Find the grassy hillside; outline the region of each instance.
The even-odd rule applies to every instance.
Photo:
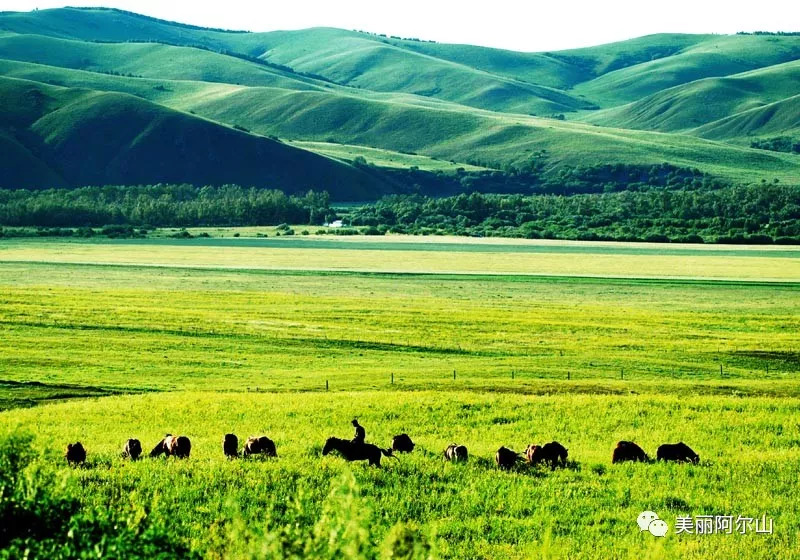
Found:
[[[347,32],[320,29],[302,33],[310,36],[302,36],[286,42],[293,48],[273,47],[273,43],[264,43],[262,47],[270,51],[270,61],[292,66],[303,72],[322,75],[340,84],[377,91],[402,92],[434,97],[482,108],[514,112],[550,114],[589,108],[590,104],[561,91],[491,75],[474,69],[408,52],[375,41],[340,35]],[[0,58],[102,72],[114,72],[152,78],[196,80],[258,86],[272,86],[303,90],[319,88],[328,84],[252,62],[200,49],[148,43],[98,44],[32,35],[8,35],[0,38]],[[309,57],[305,55],[316,42],[320,46]],[[347,57],[342,56],[342,48],[349,52]],[[297,59],[298,50],[304,55]]]
[[[183,117],[163,120],[157,134],[168,138],[189,112],[222,124],[313,145],[322,154],[375,150],[373,161],[395,167],[413,164],[407,154],[490,168],[537,165],[552,176],[567,168],[613,163],[633,165],[669,164],[695,168],[737,182],[769,180],[798,183],[800,161],[792,156],[748,149],[747,135],[791,134],[797,127],[794,112],[800,37],[657,35],[597,47],[549,53],[516,53],[502,50],[399,39],[360,32],[321,28],[289,32],[243,33],[207,30],[107,9],[66,9],[0,14],[0,74],[70,88],[129,94],[161,106],[166,113]],[[34,140],[44,134],[50,147],[71,145],[69,130],[94,127],[67,119],[100,118],[90,105],[120,98],[86,94],[85,102],[42,122],[27,139],[6,131],[7,158],[26,163],[15,167],[15,184],[68,184],[89,178],[85,172],[47,159]],[[84,168],[103,162],[102,177],[134,178],[109,159],[112,149],[98,145],[99,153],[84,160]],[[179,162],[171,176],[194,181],[202,175]],[[364,177],[355,182],[351,194],[369,195]],[[258,174],[240,171],[226,175],[254,181]],[[567,114],[567,120],[531,117],[528,112],[544,117]],[[66,147],[53,157],[73,157]],[[241,170],[258,166],[239,159]],[[300,168],[282,172],[286,180]],[[125,110],[107,113],[124,119]],[[390,189],[381,186],[369,198]],[[309,182],[300,175],[292,183]],[[126,100],[142,108],[140,100]],[[437,167],[425,159],[428,170]],[[596,104],[604,110],[589,111]]]
[[[594,80],[576,86],[575,91],[605,107],[632,102],[667,88],[704,78],[736,74],[793,60],[800,58],[800,36],[749,36],[737,35],[714,37],[690,46],[671,56],[660,58],[607,73]]]
[[[189,111],[229,125],[243,125],[255,132],[293,140],[324,142],[331,140],[341,143],[379,148],[399,152],[414,152],[446,160],[487,166],[524,165],[536,157],[553,173],[564,166],[577,166],[610,161],[649,165],[668,161],[682,166],[699,167],[705,171],[733,180],[755,181],[765,176],[787,182],[795,181],[800,163],[794,156],[728,146],[691,137],[628,131],[560,121],[474,110],[463,106],[441,103],[416,104],[391,94],[348,95],[329,91],[300,91],[274,88],[243,87],[193,82],[149,81],[133,78],[60,70],[54,77],[60,83],[88,86],[97,78],[96,87],[134,93],[183,111]],[[22,75],[47,75],[49,70],[7,63],[0,66]]]
[[[719,120],[697,128],[693,133],[706,138],[715,139],[731,139],[748,141],[753,136],[771,137],[783,135],[791,135],[800,136],[800,94],[762,107],[757,107]]]
[[[748,72],[721,78],[707,78],[664,90],[622,107],[596,112],[588,117],[586,121],[599,124],[646,130],[657,130],[666,132],[687,131],[742,112],[760,108],[796,95],[800,92],[800,59]],[[740,131],[741,136],[747,135],[747,131]],[[781,123],[790,127],[792,123]]]
[[[191,101],[181,107],[223,122],[246,121],[254,131],[297,140],[325,141],[332,138],[341,143],[371,146],[398,151],[413,151],[439,158],[489,166],[524,165],[535,159],[541,160],[546,168],[554,172],[565,166],[579,166],[611,162],[624,162],[634,164],[657,164],[667,161],[683,166],[695,167],[734,180],[754,180],[766,176],[797,182],[800,163],[792,156],[742,148],[690,137],[598,127],[585,124],[494,113],[468,111],[455,107],[428,108],[321,92],[290,92],[250,88]]]
[[[201,184],[233,183],[270,186],[297,192],[311,188],[330,190],[345,198],[362,198],[384,188],[380,183],[349,166],[275,141],[236,130],[124,94],[56,87],[12,78],[0,78],[0,99],[4,106],[25,107],[22,111],[3,114],[7,137],[13,135],[17,142],[45,162],[49,171],[58,174],[67,185],[149,183],[186,181]],[[3,175],[4,187],[15,187],[14,178],[26,175],[25,167],[30,161],[9,161],[10,173]],[[51,186],[47,183],[34,183],[34,178],[28,178],[29,186]]]
[[[800,37],[790,37],[659,34],[595,47],[544,53],[520,53],[489,48],[405,40],[366,33],[324,28],[282,32],[234,33],[206,30],[108,9],[65,9],[26,13],[1,14],[0,29],[87,40],[116,41],[156,41],[179,45],[197,45],[261,58],[359,87],[379,91],[401,91],[422,94],[493,110],[540,113],[569,111],[597,104],[605,107],[625,103],[666,88],[709,76],[724,76],[800,58]],[[565,91],[577,85],[575,92]]]
[[[201,49],[150,43],[127,43],[111,44],[59,39],[37,35],[7,35],[0,38],[0,58],[103,73],[115,73],[137,77],[214,82],[260,86],[276,86],[300,90],[309,89],[321,89],[324,83],[283,70]]]
[[[0,29],[10,30],[18,33],[47,35],[52,37],[109,42],[123,42],[132,40],[161,42],[175,44],[199,44],[219,49],[227,47],[230,34],[193,26],[159,20],[125,11],[103,8],[68,8],[40,10],[30,12],[0,12]]]

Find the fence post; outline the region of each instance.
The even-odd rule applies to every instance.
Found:
[[[329,389],[329,382],[326,378],[326,391],[330,390]]]
[[[456,378],[456,371],[454,368],[453,373],[453,380],[457,379]]]
[[[515,376],[515,374],[514,370],[512,370],[511,375],[512,380],[514,380]]]
[[[568,371],[567,375],[567,379],[570,380],[570,371]]]
[[[621,377],[621,379],[624,380],[624,368],[621,368],[621,373],[620,371]]]
[[[391,376],[391,384],[394,384],[394,375],[392,371]]]

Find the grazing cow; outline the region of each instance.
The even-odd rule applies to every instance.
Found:
[[[163,454],[168,457],[173,456],[177,458],[189,458],[191,449],[191,443],[188,437],[184,436],[174,436],[167,434],[153,449],[150,453],[150,457],[156,457]]]
[[[69,465],[80,465],[84,463],[86,459],[86,450],[80,442],[75,442],[77,443],[67,445],[65,457]]]
[[[392,450],[396,452],[410,453],[414,450],[415,444],[407,434],[404,433],[394,436],[392,442]]]
[[[252,436],[247,439],[242,452],[243,457],[247,457],[251,455],[262,455],[268,457],[277,457],[276,446],[274,442],[269,438],[265,436],[258,437]]]
[[[137,439],[132,438],[128,439],[124,445],[122,455],[123,458],[129,458],[134,461],[139,459],[142,453],[142,449],[141,442]]]
[[[460,445],[453,443],[446,448],[444,452],[444,456],[448,461],[455,462],[463,462],[467,461],[468,457],[468,451],[466,446]]]
[[[629,461],[640,462],[647,462],[650,460],[647,454],[638,445],[633,442],[627,441],[619,441],[612,455],[612,463],[617,463]]]
[[[331,437],[326,441],[321,454],[326,457],[331,451],[338,451],[346,461],[359,461],[368,460],[370,466],[380,467],[381,456],[394,457],[392,450],[388,449],[385,450],[373,444],[359,443],[355,443],[350,440],[344,440],[339,438]]]
[[[505,447],[500,447],[497,452],[495,458],[497,464],[499,468],[506,470],[510,469],[515,466],[516,463],[520,458],[518,453]]]
[[[557,442],[553,441],[542,446],[536,445],[529,445],[526,451],[525,456],[528,463],[533,466],[544,463],[554,469],[558,466],[565,466],[567,461],[568,451],[564,446]]]
[[[223,441],[223,449],[224,455],[228,458],[236,458],[238,455],[238,437],[234,434],[225,434]]]
[[[700,458],[698,454],[693,451],[689,446],[682,442],[674,444],[662,444],[657,450],[657,459],[665,461],[688,462],[695,464],[699,463]]]

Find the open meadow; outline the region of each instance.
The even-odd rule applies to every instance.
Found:
[[[0,246],[0,487],[16,488],[16,510],[4,512],[0,557],[37,556],[267,558],[792,558],[800,545],[798,477],[800,470],[800,248],[536,242],[442,238],[248,238],[101,240],[3,239]],[[327,436],[351,437],[354,416],[367,428],[367,440],[387,448],[393,435],[406,431],[418,445],[413,453],[383,460],[381,470],[320,453]],[[492,457],[501,445],[522,452],[528,444],[554,440],[569,448],[568,468],[498,470]],[[611,464],[611,453],[617,440],[636,440],[652,457],[661,443],[684,441],[700,454],[700,464]],[[774,523],[772,534],[676,534],[678,516],[770,517]],[[140,438],[146,452],[166,433],[187,435],[193,441],[191,458],[130,462],[119,457],[126,438]],[[226,461],[220,441],[230,431],[241,438],[265,433],[277,443],[277,459]],[[664,539],[639,530],[635,519],[644,510],[656,511],[671,529]],[[68,468],[62,452],[67,443],[80,440],[89,451],[85,468]],[[464,465],[445,463],[441,450],[454,441],[468,446],[471,459]]]

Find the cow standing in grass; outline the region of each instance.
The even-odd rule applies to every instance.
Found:
[[[698,454],[693,451],[689,446],[682,442],[674,444],[662,444],[657,450],[657,459],[662,461],[687,462],[695,464],[699,463],[700,458]]]
[[[564,446],[559,443],[554,441],[541,446],[537,445],[529,445],[525,454],[526,460],[530,466],[535,466],[543,463],[553,469],[559,466],[566,466],[568,454],[568,450]]]
[[[520,457],[518,453],[505,447],[500,447],[496,453],[495,458],[498,467],[504,470],[509,470],[515,466]]]
[[[644,450],[635,443],[630,441],[619,441],[612,454],[612,463],[629,462],[649,462],[649,456],[644,451]]]
[[[445,449],[444,454],[445,459],[452,462],[466,462],[468,459],[468,451],[466,446],[453,443],[451,444]]]
[[[246,440],[242,453],[242,457],[248,457],[252,455],[261,455],[267,457],[277,457],[276,446],[272,440],[266,436],[254,437],[256,436],[251,436]]]
[[[407,434],[403,433],[393,437],[391,449],[395,452],[411,453],[415,448],[415,444]]]
[[[132,438],[128,439],[124,445],[122,455],[123,458],[129,458],[134,461],[138,460],[142,453],[142,448],[141,443],[138,439]]]
[[[73,466],[82,465],[86,459],[86,451],[81,442],[75,442],[77,443],[67,445],[65,455],[68,465]]]
[[[223,451],[225,456],[230,459],[238,457],[238,437],[234,434],[229,434],[224,435],[223,444]]]
[[[153,449],[150,453],[150,457],[157,457],[163,454],[168,457],[173,456],[177,458],[189,458],[191,450],[191,443],[188,437],[184,436],[174,436],[167,434]]]

